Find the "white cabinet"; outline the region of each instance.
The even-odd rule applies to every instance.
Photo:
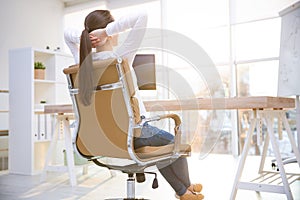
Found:
[[[75,62],[72,56],[64,53],[47,50],[43,50],[32,48],[21,48],[19,49],[13,49],[9,51],[9,137],[9,172],[19,174],[32,175],[38,173],[43,169],[46,153],[50,144],[52,127],[53,122],[51,116],[47,116],[42,113],[44,104],[39,103],[46,100],[46,104],[70,104],[71,100],[69,96],[66,78],[62,70]],[[46,66],[45,73],[45,80],[34,79],[34,62],[41,62]]]

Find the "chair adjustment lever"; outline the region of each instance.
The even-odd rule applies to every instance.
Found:
[[[145,172],[143,173],[151,174],[155,175],[155,177],[152,184],[152,188],[154,189],[158,188],[158,184],[157,175],[155,172]]]

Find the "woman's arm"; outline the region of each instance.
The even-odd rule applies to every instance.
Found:
[[[126,39],[123,44],[119,45],[116,51],[116,55],[127,58],[129,63],[131,64],[138,49],[139,48],[145,33],[147,22],[147,14],[145,11],[141,11],[121,18],[113,22],[109,23],[105,29],[105,33],[104,36],[112,36],[118,34],[127,30],[131,29]],[[79,48],[81,32],[79,29],[73,28],[67,28],[64,33],[64,39],[72,54],[76,63],[79,63]],[[92,36],[97,35],[97,31],[99,31],[99,33],[103,32],[103,29],[94,30],[95,34],[90,34],[91,39],[93,47],[97,45],[100,41],[102,41]]]
[[[127,36],[125,40],[122,44],[120,44],[116,50],[116,54],[122,57],[126,57],[128,60],[129,64],[132,64],[135,55],[141,44],[145,34],[147,23],[147,15],[146,11],[142,11],[135,13],[123,18],[122,18],[114,23],[108,24],[106,31],[108,35],[111,35],[123,32],[124,31],[128,29],[130,29]],[[123,36],[120,34],[119,37]]]
[[[79,62],[79,49],[80,39],[81,33],[79,29],[71,28],[69,28],[64,31],[64,37],[65,41],[71,52],[74,58],[76,64],[80,63]]]
[[[136,53],[136,52],[140,46],[144,36],[146,28],[147,22],[147,14],[145,11],[141,11],[122,17],[115,21],[108,24],[105,29],[101,29],[95,30],[93,34],[98,37],[101,41],[105,39],[107,36],[111,36],[122,33],[123,32],[129,29],[130,29],[126,38],[122,44],[119,44],[115,53],[119,56],[127,58],[130,64],[131,64]],[[122,36],[124,35],[120,35],[118,36]],[[124,36],[126,35],[125,33]]]

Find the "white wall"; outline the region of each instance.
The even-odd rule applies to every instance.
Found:
[[[64,4],[59,0],[1,0],[0,13],[0,89],[9,90],[9,81],[8,79],[9,75],[8,50],[14,48],[18,48],[32,46],[38,48],[45,48],[46,46],[50,46],[50,48],[63,47],[63,24]],[[4,94],[0,94],[1,109],[8,109],[8,105],[2,105],[4,104],[8,104],[8,95]],[[0,125],[1,129],[8,129],[7,118],[6,114],[1,113]],[[15,84],[22,84],[21,80],[20,83]]]
[[[1,30],[0,45],[0,88],[4,89],[8,89],[8,50],[12,48],[17,48],[29,46],[40,48],[44,48],[47,46],[54,48],[63,44],[63,34],[62,30],[63,26],[63,17],[64,7],[63,3],[59,0],[9,0],[10,1],[1,2],[0,13],[0,24]]]

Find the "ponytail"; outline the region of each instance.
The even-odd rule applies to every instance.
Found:
[[[80,55],[79,86],[79,98],[83,105],[87,106],[91,104],[91,98],[93,91],[94,86],[93,75],[93,70],[92,53],[91,55],[92,49],[92,45],[89,37],[89,33],[88,29],[86,29],[82,31],[82,32],[80,44]]]
[[[86,16],[84,24],[85,28],[82,32],[80,43],[80,58],[79,81],[79,98],[83,105],[87,106],[91,104],[91,99],[94,89],[93,71],[92,50],[92,44],[89,37],[89,33],[97,29],[106,27],[108,23],[114,21],[113,17],[108,10],[95,10]]]

